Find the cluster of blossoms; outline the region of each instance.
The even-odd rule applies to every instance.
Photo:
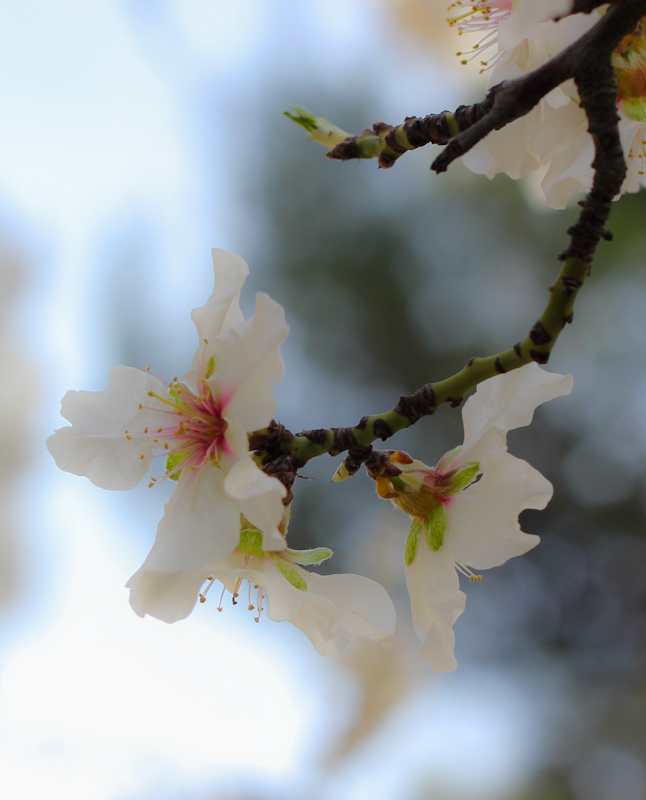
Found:
[[[527,115],[490,134],[463,157],[464,164],[474,172],[492,177],[502,172],[515,180],[542,167],[544,174],[541,185],[549,207],[564,208],[570,195],[588,191],[592,185],[594,151],[585,113],[581,108],[575,83],[570,80],[552,91]],[[558,17],[567,12],[570,3],[565,0],[458,0],[449,9],[454,16],[448,21],[462,33],[479,33],[482,37],[462,63],[480,58],[483,69],[491,69],[490,85],[518,77],[537,68],[575,41],[596,24],[605,11],[605,6],[590,13]],[[619,130],[628,168],[622,192],[636,192],[646,180],[646,21],[642,20],[635,30],[620,43],[612,58],[618,89]]]
[[[188,373],[167,383],[147,371],[121,366],[112,371],[108,388],[101,392],[71,391],[62,400],[62,414],[71,424],[49,437],[48,448],[61,469],[87,477],[100,488],[130,490],[144,478],[155,458],[163,458],[165,470],[148,485],[167,479],[177,482],[158,527],[155,542],[145,562],[127,583],[134,612],[172,622],[185,618],[218,580],[223,586],[219,606],[228,590],[235,604],[243,591],[258,622],[264,609],[272,620],[289,620],[307,634],[320,654],[345,654],[356,637],[385,641],[395,630],[395,609],[385,589],[370,579],[352,574],[321,575],[302,569],[331,557],[329,548],[297,551],[287,547],[288,504],[286,487],[276,478],[265,474],[249,449],[249,434],[267,428],[276,412],[272,389],[283,373],[279,347],[288,332],[282,308],[265,294],[258,293],[254,317],[244,321],[238,298],[249,268],[240,257],[214,249],[215,290],[205,306],[192,311],[200,342]],[[453,624],[464,608],[465,596],[460,590],[456,569],[475,581],[473,570],[494,567],[538,544],[538,537],[521,533],[517,518],[524,508],[544,508],[553,493],[550,483],[531,466],[507,453],[506,432],[530,423],[536,406],[571,390],[571,377],[551,374],[532,364],[482,383],[463,409],[465,444],[447,453],[433,469],[399,451],[390,451],[387,463],[371,470],[379,496],[391,500],[413,518],[404,557],[416,632],[422,641],[420,652],[434,668],[444,672],[455,669]]]
[[[121,365],[112,371],[108,388],[101,392],[71,391],[62,400],[62,415],[73,424],[50,436],[47,447],[61,469],[87,477],[101,489],[130,490],[145,477],[155,457],[165,459],[165,473],[150,484],[166,478],[177,482],[157,529],[155,543],[141,568],[129,579],[130,602],[137,615],[149,614],[170,623],[186,617],[193,610],[205,581],[208,589],[216,578],[237,598],[242,580],[256,588],[257,619],[265,606],[271,619],[292,621],[308,635],[322,654],[337,655],[346,651],[357,634],[377,641],[393,633],[396,615],[385,589],[360,575],[310,575],[298,565],[318,562],[332,554],[324,550],[301,553],[286,548],[285,488],[279,480],[262,472],[249,451],[248,434],[268,426],[277,407],[271,391],[284,371],[278,348],[288,333],[282,307],[265,294],[258,293],[254,317],[244,321],[239,305],[239,294],[249,269],[240,256],[214,249],[215,290],[205,306],[191,312],[200,341],[189,372],[167,384],[149,373]]]

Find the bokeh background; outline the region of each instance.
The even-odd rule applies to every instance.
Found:
[[[211,246],[238,251],[252,266],[242,305],[250,313],[255,290],[266,290],[284,305],[293,330],[284,348],[286,374],[278,389],[279,419],[292,430],[349,423],[393,406],[400,394],[454,373],[472,355],[487,354],[522,338],[543,307],[574,212],[546,210],[535,177],[521,184],[472,176],[458,163],[443,177],[428,172],[433,147],[408,155],[387,173],[371,163],[336,164],[279,113],[290,104],[300,104],[355,132],[380,119],[393,122],[480,99],[486,80],[453,55],[460,48],[439,0],[0,0],[0,358],[3,389],[0,395],[0,796],[9,800],[612,800],[646,799],[646,302],[644,194],[625,197],[613,209],[614,244],[602,243],[594,273],[550,362],[550,370],[574,373],[574,393],[541,409],[531,427],[510,434],[511,451],[538,467],[556,486],[548,511],[524,513],[523,528],[544,537],[539,548],[467,585],[468,607],[456,625],[458,672],[434,675],[416,654],[401,563],[407,520],[378,499],[365,474],[332,486],[336,461],[326,456],[308,464],[298,482],[290,534],[294,547],[328,545],[336,549],[329,570],[359,572],[385,584],[398,605],[398,628],[392,649],[364,645],[339,662],[320,658],[298,629],[265,619],[257,626],[244,607],[201,605],[189,619],[171,626],[133,615],[123,587],[151,546],[168,486],[112,494],[56,469],[43,442],[61,421],[58,401],[68,388],[102,390],[113,365],[148,366],[170,378],[187,367],[196,342],[188,311],[206,300],[212,288]],[[461,441],[460,411],[446,408],[393,441],[429,463]]]

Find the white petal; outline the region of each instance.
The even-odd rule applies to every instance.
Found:
[[[147,472],[152,458],[150,439],[126,438],[126,431],[134,419],[140,419],[142,413],[157,419],[159,412],[140,412],[140,405],[156,402],[147,395],[151,391],[165,396],[166,391],[160,382],[152,375],[130,367],[118,366],[112,371],[108,388],[100,392],[70,391],[63,397],[61,413],[71,422],[73,426],[60,429],[47,440],[47,446],[60,468],[73,474],[86,476],[99,487],[114,490],[127,490],[137,485]]]
[[[165,509],[165,513],[158,526],[155,543],[144,564],[147,569],[163,572],[191,572],[209,563],[225,558],[239,544],[240,520],[239,503],[224,491],[224,473],[214,465],[208,464],[197,470],[183,469],[177,485]]]
[[[208,568],[189,572],[164,573],[150,570],[143,565],[130,579],[126,585],[130,590],[130,605],[141,618],[148,614],[167,623],[171,623],[187,617],[194,608],[201,587],[210,573]]]
[[[192,319],[197,328],[199,344],[191,365],[197,379],[204,377],[213,349],[214,339],[231,326],[243,323],[243,317],[239,307],[239,293],[249,272],[248,264],[239,256],[224,250],[213,248],[212,255],[215,278],[215,288],[205,306],[194,309],[191,314]]]
[[[265,294],[258,293],[254,317],[239,326],[229,329],[218,341],[215,371],[208,383],[219,384],[218,394],[229,394],[230,398],[224,410],[225,416],[236,418],[247,433],[267,426],[275,414],[276,402],[272,394],[272,389],[282,375],[283,367],[278,348],[290,330],[286,324],[282,307]]]
[[[470,461],[478,461],[483,465],[489,453],[506,449],[506,434],[510,430],[530,424],[537,406],[556,397],[569,394],[572,388],[572,376],[547,372],[533,362],[520,368],[489,379],[478,385],[476,393],[467,400],[463,409],[465,436],[463,448],[454,463],[455,467]]]
[[[319,618],[309,605],[304,607],[295,615],[290,618],[291,622],[299,627],[311,640],[320,654],[336,657],[345,654],[351,647],[358,636],[374,641],[382,641],[394,633],[396,614],[391,600],[384,588],[375,582],[362,576],[351,574],[319,575],[309,572],[306,578],[308,585],[308,594],[314,593],[333,602],[337,610],[337,629],[331,638],[327,629],[321,627]]]
[[[277,527],[283,518],[283,505],[282,500],[286,494],[286,489],[278,479],[267,475],[256,465],[249,452],[234,465],[225,478],[224,488],[228,495],[238,500],[241,512],[256,527],[263,532],[263,546],[265,550],[283,550],[287,546],[284,539]]]
[[[320,654],[331,656],[343,655],[351,648],[356,637],[360,636],[375,641],[383,640],[394,632],[395,614],[392,602],[382,586],[359,575],[339,575],[321,576],[294,565],[294,569],[307,581],[307,591],[296,589],[281,575],[270,560],[253,558],[249,566],[258,568],[258,582],[265,587],[268,600],[268,615],[276,621],[288,620],[297,626],[309,637]]]
[[[482,479],[469,487],[452,499],[446,508],[448,525],[442,550],[446,550],[455,561],[477,569],[486,569],[504,564],[509,558],[523,554],[538,544],[541,537],[521,532],[518,520],[519,513],[526,509],[544,509],[551,498],[554,489],[548,480],[526,462],[507,453],[494,453],[488,458]]]
[[[539,125],[541,109],[536,107],[527,115],[511,123],[500,130],[491,132],[483,141],[464,155],[462,160],[469,169],[477,174],[486,174],[490,179],[500,172],[503,172],[513,179],[522,177],[538,168],[540,163],[533,146],[533,137]],[[487,151],[487,156],[482,151],[483,149]]]
[[[445,552],[443,547],[439,552],[431,552],[422,541],[413,563],[405,568],[407,585],[411,599],[411,606],[415,633],[422,642],[419,652],[432,668],[440,672],[451,672],[457,668],[454,652],[455,637],[452,626],[464,610],[467,595],[459,590],[459,580],[452,557]]]

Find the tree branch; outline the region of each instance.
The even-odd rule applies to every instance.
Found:
[[[576,76],[580,71],[582,63],[588,63],[592,55],[599,61],[608,59],[616,46],[631,32],[646,13],[646,0],[618,0],[590,31],[536,70],[516,79],[502,82],[491,88],[483,101],[471,106],[461,106],[454,112],[445,111],[422,118],[410,117],[402,124],[394,127],[382,122],[375,123],[372,130],[367,130],[338,144],[327,153],[328,158],[336,160],[377,157],[380,168],[390,168],[403,153],[431,143],[448,145],[433,163],[431,168],[438,173],[445,171],[451,163],[465,153],[492,131],[499,129],[528,113],[551,91],[565,81]]]
[[[340,471],[340,478],[354,474],[363,463],[376,464],[384,460],[383,454],[372,449],[372,441],[385,440],[447,403],[458,407],[467,391],[486,379],[533,362],[545,365],[561,332],[573,319],[573,308],[577,295],[590,272],[593,255],[601,238],[613,238],[605,229],[613,198],[620,192],[626,173],[626,166],[618,130],[617,93],[611,59],[612,51],[646,12],[646,0],[618,0],[597,25],[581,39],[543,67],[522,78],[493,87],[483,103],[419,120],[413,117],[396,129],[378,124],[376,136],[382,144],[379,163],[397,153],[396,145],[404,152],[404,136],[409,150],[419,142],[440,139],[465,126],[432,166],[440,171],[501,121],[521,116],[552,88],[568,77],[574,77],[595,147],[593,187],[584,201],[578,221],[569,229],[570,245],[559,258],[564,262],[560,275],[552,288],[545,310],[523,341],[500,353],[483,358],[473,357],[461,371],[443,381],[427,384],[411,395],[401,397],[392,410],[364,418],[354,427],[309,430],[295,435],[277,423],[250,436],[250,448],[256,450],[265,471],[280,478],[290,491],[298,469],[314,457],[327,453],[334,455],[347,451],[348,455]],[[361,137],[352,137],[333,149],[348,153]]]

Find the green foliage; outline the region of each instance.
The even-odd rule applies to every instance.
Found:
[[[293,562],[303,566],[317,565],[328,559],[333,555],[333,551],[327,548],[321,547],[305,550],[298,550],[288,549],[284,551],[285,555]]]
[[[296,588],[303,591],[307,590],[307,584],[304,578],[299,574],[295,568],[286,561],[280,553],[274,552],[269,552],[269,556],[272,560],[278,569],[288,582]]]
[[[447,517],[444,505],[440,504],[429,516],[424,519],[424,531],[427,544],[431,551],[437,552],[442,546],[447,525]]]
[[[166,471],[170,473],[168,477],[172,480],[175,481],[179,480],[181,470],[174,471],[177,466],[189,455],[189,451],[177,451],[168,455],[166,462]]]
[[[455,471],[454,475],[451,476],[448,492],[449,496],[453,496],[461,491],[472,483],[480,470],[480,466],[479,462],[473,462],[467,464]]]
[[[266,557],[267,553],[262,548],[262,532],[256,529],[243,529],[240,534],[240,542],[237,548],[239,552],[258,557]]]
[[[215,368],[215,357],[211,356],[207,364],[207,369],[205,377],[208,379],[213,375]]]
[[[422,523],[420,517],[415,517],[412,521],[407,538],[405,548],[405,565],[410,566],[413,562],[416,556]]]

